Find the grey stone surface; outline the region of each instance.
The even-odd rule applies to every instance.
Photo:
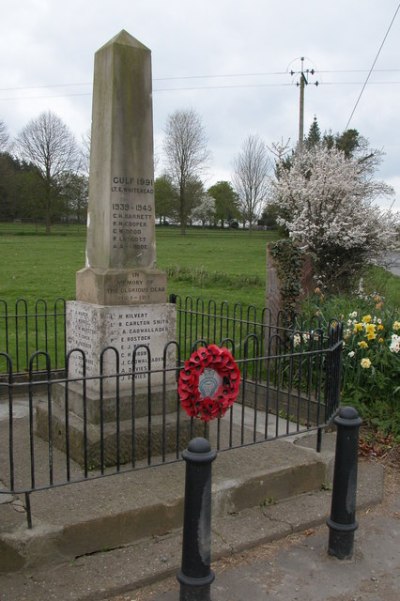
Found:
[[[151,421],[151,443],[149,443],[149,422],[147,417],[136,418],[133,431],[131,418],[119,422],[118,443],[116,433],[116,421],[110,421],[103,424],[103,428],[97,423],[88,425],[85,433],[83,420],[70,411],[68,423],[69,445],[68,452],[71,459],[84,467],[86,462],[90,470],[97,469],[102,466],[112,466],[136,463],[147,458],[150,448],[153,456],[159,457],[163,454],[173,453],[176,449],[177,443],[177,414],[171,411],[164,416],[160,415],[153,415]],[[52,410],[51,435],[52,444],[61,451],[66,452],[65,419],[65,411],[55,405]],[[37,408],[36,417],[36,433],[44,439],[48,441],[48,412],[46,403],[40,403]],[[192,429],[189,420],[182,420],[179,430],[179,450],[183,451],[189,442],[192,435]]]
[[[184,464],[180,462],[75,484],[70,486],[36,492],[31,497],[33,530],[11,526],[2,532],[0,539],[16,552],[26,567],[73,560],[74,557],[130,544],[147,537],[157,537],[181,526],[184,486]],[[324,463],[316,453],[308,449],[297,448],[289,442],[280,440],[220,453],[213,465],[213,520],[225,520],[246,510],[256,508],[265,517],[278,501],[295,495],[319,491],[326,478]],[[64,459],[62,453],[54,453],[54,477],[63,470]],[[229,539],[233,545],[233,532],[221,522],[221,540]],[[258,539],[266,537],[259,525],[254,532]],[[41,456],[37,447],[37,461],[46,461],[46,455]],[[3,509],[0,504],[0,523]]]
[[[166,303],[166,275],[155,267],[156,255],[155,222],[153,138],[151,51],[124,30],[96,52],[94,68],[88,217],[87,226],[86,266],[77,273],[77,300],[100,305],[131,305],[145,303]]]
[[[79,300],[104,305],[119,305],[123,304],[130,305],[142,303],[165,303],[167,295],[167,278],[164,272],[154,269],[142,269],[133,271],[132,269],[104,269],[87,267],[77,272],[76,287],[76,295]]]
[[[383,588],[382,574],[385,567],[392,571],[397,565],[400,530],[395,515],[381,518],[378,510],[374,513],[372,506],[382,500],[382,467],[376,464],[362,463],[359,470],[358,510],[361,526],[356,533],[354,562],[341,562],[329,557],[326,552],[328,533],[326,526],[317,529],[318,524],[324,524],[330,508],[330,491],[322,490],[305,493],[271,505],[259,505],[218,517],[212,516],[212,559],[217,578],[212,586],[212,601],[236,601],[274,599],[310,601],[335,601],[364,600],[363,596],[356,596],[357,586],[369,583],[374,587],[375,597],[365,597],[365,601],[393,601],[398,598],[381,596],[375,584],[377,580]],[[182,533],[170,523],[174,511],[182,512],[182,504],[178,507],[173,500],[177,482],[171,479],[168,467],[164,481],[155,480],[154,504],[164,496],[164,510],[160,504],[158,526],[165,526],[151,537],[144,536],[135,542],[127,543],[124,535],[144,522],[133,514],[116,517],[136,489],[131,483],[126,486],[119,502],[118,490],[113,496],[111,483],[104,497],[97,495],[93,508],[97,519],[106,508],[113,519],[108,523],[109,535],[114,537],[114,548],[105,547],[96,553],[84,554],[77,551],[86,539],[92,547],[105,542],[104,522],[97,520],[98,534],[81,522],[85,514],[82,490],[62,498],[61,491],[52,491],[58,497],[51,499],[54,505],[59,501],[67,517],[71,510],[76,512],[75,526],[60,515],[53,527],[52,540],[43,525],[36,524],[30,540],[37,540],[30,550],[42,555],[48,553],[46,565],[19,566],[19,571],[0,574],[2,601],[41,601],[45,599],[63,601],[94,601],[107,600],[124,601],[171,601],[178,598],[179,590],[175,575],[180,565]],[[65,536],[75,559],[62,559],[59,543]],[[43,499],[37,499],[37,509],[43,517],[51,504]],[[394,573],[385,580],[389,583],[398,576]],[[216,465],[225,453],[217,456]],[[168,581],[160,581],[171,575]]]
[[[37,408],[37,433],[46,440],[52,434],[54,446],[65,451],[70,427],[71,457],[82,464],[86,437],[89,464],[97,468],[99,461],[99,422],[105,421],[105,452],[107,466],[117,454],[115,438],[115,422],[144,416],[143,407],[151,404],[149,389],[150,379],[155,405],[153,415],[159,413],[161,387],[166,390],[166,411],[177,408],[169,403],[170,392],[175,389],[176,346],[168,343],[176,339],[176,306],[166,303],[167,293],[166,275],[156,268],[152,101],[151,53],[144,45],[123,30],[95,54],[86,256],[86,266],[77,273],[76,301],[67,302],[66,322],[69,380],[75,380],[71,385],[57,386],[55,392],[56,406],[51,427],[51,409],[44,404]],[[123,464],[135,456],[129,424],[122,421],[119,456]],[[137,456],[141,457],[145,450],[137,448]],[[167,437],[172,438],[176,435],[168,429]],[[141,430],[137,430],[137,439],[141,438]],[[133,407],[133,396],[139,408]]]
[[[105,269],[153,268],[155,263],[153,145],[151,51],[124,30],[96,52],[94,70],[88,223],[86,267]]]
[[[76,301],[69,301],[67,305],[66,325],[67,329],[67,350],[80,349],[86,353],[86,376],[97,378],[101,374],[106,375],[127,374],[133,370],[133,355],[135,351],[135,382],[138,389],[147,387],[148,377],[145,373],[150,367],[153,371],[175,366],[175,345],[169,345],[166,357],[166,362],[164,366],[164,349],[168,342],[174,340],[176,335],[176,317],[175,306],[167,303],[131,306],[104,306]],[[78,378],[83,377],[83,361],[80,352],[71,353],[69,364],[69,377]],[[104,395],[116,390],[116,377],[103,379],[102,386]],[[119,391],[131,390],[132,384],[130,375],[122,376],[118,378]],[[162,386],[163,374],[159,372],[152,375],[152,387]],[[87,387],[97,393],[100,389],[100,379],[95,379],[87,382]],[[175,383],[175,372],[167,373],[167,383]],[[102,351],[108,347],[113,347],[104,353],[102,359],[102,372],[100,372]],[[147,351],[143,346],[150,347],[150,357]],[[137,347],[143,347],[136,351]]]
[[[151,51],[125,31],[121,31],[95,54],[90,167],[86,266],[77,273],[77,300],[106,305],[130,305],[142,303],[162,303],[166,301],[166,275],[155,268],[156,255],[154,189],[152,98],[151,61]]]

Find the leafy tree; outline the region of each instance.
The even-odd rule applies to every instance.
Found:
[[[368,149],[368,144],[366,140],[362,138],[357,130],[353,129],[349,129],[340,134],[325,133],[323,139],[323,143],[329,148],[335,147],[339,150],[343,151],[346,157],[349,158],[357,154],[359,154]]]
[[[35,208],[40,200],[39,189],[40,177],[37,169],[33,165],[21,162],[15,157],[8,153],[0,153],[0,219],[5,220],[10,220],[36,217]]]
[[[156,217],[160,220],[160,224],[165,223],[167,218],[175,218],[177,214],[178,199],[178,195],[177,191],[168,175],[165,174],[157,178],[156,178],[154,187],[155,193],[155,211]]]
[[[185,234],[188,218],[191,211],[188,190],[191,181],[197,179],[205,167],[209,157],[209,152],[207,148],[207,141],[204,128],[198,114],[192,110],[177,110],[168,117],[165,131],[164,148],[168,169],[168,173],[174,185],[178,191],[178,213],[182,233]]]
[[[244,222],[248,222],[250,229],[260,214],[267,197],[267,177],[271,167],[265,144],[258,136],[249,136],[244,142],[242,149],[234,161],[234,168],[233,183],[239,198],[241,213]]]
[[[49,111],[40,114],[38,118],[30,121],[22,130],[16,140],[16,147],[19,157],[36,167],[40,175],[42,186],[42,201],[41,206],[46,224],[46,232],[50,234],[51,224],[60,209],[60,185],[65,174],[71,171],[77,173],[81,164],[81,152],[72,133],[57,115]]]
[[[290,169],[282,169],[272,183],[272,201],[279,209],[278,223],[286,229],[292,239],[314,256],[316,273],[327,290],[336,292],[352,288],[365,265],[385,253],[394,241],[396,223],[398,216],[382,212],[372,204],[375,199],[392,194],[393,190],[383,182],[374,180],[373,176],[382,158],[382,153],[375,151],[363,155],[362,161],[356,156],[348,156],[334,145],[330,148],[323,142],[308,149],[304,149],[294,155]]]
[[[76,222],[82,224],[86,222],[87,209],[88,203],[88,176],[71,172],[66,172],[60,179],[59,185],[60,191],[61,208],[62,206],[63,217],[69,220],[71,219]]]
[[[279,209],[276,205],[271,203],[267,203],[262,213],[261,217],[259,221],[259,225],[266,226],[270,228],[278,228],[277,220],[279,215]]]
[[[321,134],[317,119],[318,118],[314,117],[313,122],[311,126],[307,137],[304,141],[304,146],[308,149],[309,149],[316,145],[320,143],[321,139]]]
[[[219,181],[208,189],[208,194],[215,199],[215,219],[220,222],[222,229],[226,220],[228,223],[240,217],[239,204],[239,199],[230,182],[226,181]]]
[[[308,135],[304,141],[304,145],[308,150],[323,143],[329,150],[334,147],[344,152],[345,156],[348,158],[356,154],[364,151],[368,148],[368,144],[366,140],[360,136],[359,132],[355,129],[349,129],[340,134],[341,133],[332,134],[332,132],[325,132],[322,136],[316,116],[314,117],[312,125],[310,127]]]
[[[8,153],[0,153],[0,219],[3,220],[14,218],[16,213],[15,200],[15,185],[16,181],[15,176],[18,166],[18,162],[13,159]]]

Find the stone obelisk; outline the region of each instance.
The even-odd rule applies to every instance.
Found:
[[[166,302],[166,275],[154,268],[156,258],[153,165],[153,140],[151,54],[147,48],[123,30],[95,54],[95,61],[91,141],[90,176],[86,259],[86,267],[77,273],[77,300],[104,305],[129,305],[148,302],[153,303]]]
[[[163,411],[176,410],[176,387],[174,370],[163,374],[162,369],[175,367],[175,346],[170,344],[164,353],[167,342],[175,340],[176,332],[175,305],[167,303],[166,275],[156,267],[152,100],[151,51],[124,30],[95,53],[86,256],[86,266],[76,274],[76,301],[68,301],[66,318],[68,362],[68,378],[74,380],[54,388],[55,404],[51,412],[53,444],[65,450],[67,433],[69,437],[69,451],[73,459],[82,462],[84,444],[92,466],[97,466],[100,449],[100,427],[106,464],[115,462],[115,436],[117,411],[120,436],[120,462],[129,461],[131,456],[132,400],[132,379],[135,385],[135,419],[146,418],[151,403],[152,417]],[[37,408],[37,432],[45,439],[48,435],[48,407]],[[151,396],[148,385],[151,380]],[[153,373],[149,376],[149,365]]]
[[[153,368],[159,368],[165,343],[175,338],[175,306],[166,303],[166,275],[155,267],[156,255],[154,189],[151,54],[150,50],[125,31],[121,32],[95,54],[87,231],[86,266],[77,273],[76,301],[68,304],[67,317],[68,347],[82,348],[92,360],[107,346],[114,346],[119,352],[121,374],[130,371],[133,349],[142,344],[150,347]],[[147,369],[147,358],[143,352],[136,359],[136,370]],[[95,361],[91,361],[95,370],[98,366]]]

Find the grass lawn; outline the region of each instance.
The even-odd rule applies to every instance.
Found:
[[[176,228],[156,228],[157,265],[168,272],[168,292],[186,296],[202,297],[206,299],[253,304],[262,307],[265,303],[266,267],[266,243],[277,238],[276,232],[249,232],[230,230],[189,230],[184,237]],[[69,299],[75,298],[75,272],[84,266],[86,231],[84,226],[55,226],[50,236],[45,236],[40,226],[20,224],[0,224],[0,252],[1,259],[0,298],[12,303],[18,298],[23,297],[31,302],[41,298],[52,300],[58,297]]]

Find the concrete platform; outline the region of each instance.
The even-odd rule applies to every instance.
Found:
[[[28,530],[22,509],[24,498],[11,498],[0,506],[0,538],[1,542],[0,563],[4,565],[5,556],[15,556],[17,568],[71,560],[78,556],[132,543],[146,537],[159,536],[181,526],[182,518],[185,463],[179,462],[36,492],[31,495],[33,528]],[[312,450],[299,447],[286,440],[275,440],[267,443],[221,452],[213,465],[213,517],[222,518],[255,506],[266,506],[291,496],[318,490],[327,480],[327,462]]]
[[[24,495],[0,494],[0,601],[14,600],[73,599],[79,600],[101,599],[116,593],[133,589],[175,572],[180,566],[185,462],[176,462],[148,468],[143,461],[141,470],[127,471],[122,465],[120,474],[35,492],[30,495],[33,527],[27,527]],[[296,426],[274,417],[269,425],[268,436],[293,432],[292,436],[219,452],[213,465],[212,494],[212,554],[214,558],[225,557],[235,552],[324,522],[330,511],[330,486],[334,455],[335,433],[324,433],[322,453],[316,453],[316,432],[295,433]],[[14,453],[18,464],[15,473],[15,488],[23,490],[30,478],[29,423],[26,406],[15,400]],[[254,431],[254,412],[247,408],[234,407],[233,441],[250,443],[265,437],[265,415],[258,414]],[[383,476],[380,466],[361,466],[358,506],[376,503],[381,499]],[[49,449],[44,440],[35,437],[35,473],[37,485],[45,486],[48,481]],[[65,454],[54,449],[52,455],[55,482],[65,481]],[[0,456],[0,481],[7,482],[8,457],[5,446]],[[7,411],[0,420],[0,437],[7,442]],[[71,477],[80,479],[80,467],[71,462]],[[227,442],[229,433],[223,425],[220,440],[223,447]],[[211,445],[216,446],[215,433],[210,432]],[[240,427],[243,419],[244,431]]]
[[[2,601],[14,600],[65,599],[87,600],[99,599],[134,588],[163,577],[177,570],[180,563],[184,479],[185,463],[170,464],[34,493],[31,497],[33,528],[28,530],[23,504],[24,499],[5,495],[0,506],[0,587]],[[331,433],[323,436],[323,451],[319,454],[314,451],[315,437],[314,433],[304,436],[296,436],[219,453],[213,465],[213,511],[212,556],[217,558],[324,522],[330,511],[330,483],[335,435]],[[380,502],[383,488],[383,472],[380,465],[362,464],[360,468],[358,502],[359,507]],[[63,589],[68,582],[68,595]]]

